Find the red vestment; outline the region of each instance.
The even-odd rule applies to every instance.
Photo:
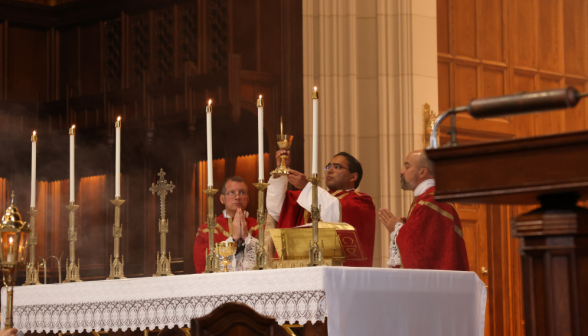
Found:
[[[196,273],[201,273],[205,270],[206,262],[206,255],[209,244],[209,233],[208,224],[206,223],[200,225],[193,248],[193,255]],[[227,217],[226,219],[223,214],[222,214],[217,217],[216,222],[217,223],[214,232],[214,242],[216,243],[224,241],[232,235],[232,228]],[[251,235],[256,238],[258,237],[258,225],[256,219],[252,218],[246,218],[248,230]]]
[[[366,259],[362,261],[346,261],[343,266],[372,267],[375,235],[375,206],[370,196],[364,193],[358,192],[355,190],[348,191],[338,190],[336,191],[328,191],[331,195],[338,198],[340,203],[341,215],[340,221],[352,225],[355,229],[360,241],[363,252]],[[301,191],[287,191],[277,226],[279,228],[290,228],[312,222],[310,213],[299,205],[297,201]]]
[[[450,270],[469,271],[466,248],[461,223],[458,215],[452,204],[435,201],[434,197],[435,187],[431,187],[413,201],[406,223],[400,229],[396,241],[400,254],[403,268]]]

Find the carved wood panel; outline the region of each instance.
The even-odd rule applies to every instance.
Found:
[[[489,97],[526,91],[537,91],[573,85],[580,91],[587,91],[588,84],[588,2],[581,0],[524,0],[502,1],[462,0],[437,0],[439,107],[441,112],[450,107],[465,105],[473,98]],[[522,311],[521,268],[517,240],[511,237],[509,219],[526,210],[519,207],[479,206],[487,209],[479,212],[477,223],[487,225],[488,250],[484,251],[477,246],[477,254],[488,254],[489,307],[490,317],[486,324],[490,326],[490,334],[524,335],[524,324]],[[458,141],[462,144],[481,141],[497,140],[512,137],[525,137],[588,129],[588,112],[586,102],[582,102],[573,109],[486,120],[476,120],[463,115],[457,119]],[[465,217],[470,216],[463,207],[458,206],[458,212]]]

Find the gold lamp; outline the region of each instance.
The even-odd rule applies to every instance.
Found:
[[[20,214],[14,203],[14,190],[12,193],[11,205],[7,208],[0,224],[0,264],[3,274],[3,282],[7,289],[7,304],[5,329],[9,329],[13,327],[13,320],[12,316],[13,304],[13,291],[17,268],[25,264],[27,253],[27,246],[30,230],[27,224],[23,222]]]

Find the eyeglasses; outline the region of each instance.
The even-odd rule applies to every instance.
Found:
[[[235,197],[238,196],[241,198],[246,197],[249,195],[244,191],[230,191],[224,194],[226,195],[224,196],[233,198]]]
[[[334,164],[329,163],[329,164],[325,166],[325,171],[327,171],[332,167],[337,171],[344,169],[350,170],[348,168],[344,167],[337,163],[332,163]]]

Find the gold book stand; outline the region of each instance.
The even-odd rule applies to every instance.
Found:
[[[338,223],[318,222],[319,240],[318,242],[322,250],[323,266],[342,266],[346,260],[363,260],[364,258],[355,229],[350,225],[346,223]],[[307,267],[309,263],[309,251],[313,240],[312,223],[302,227],[283,229],[269,229],[279,259],[273,260],[272,268],[290,268]]]

